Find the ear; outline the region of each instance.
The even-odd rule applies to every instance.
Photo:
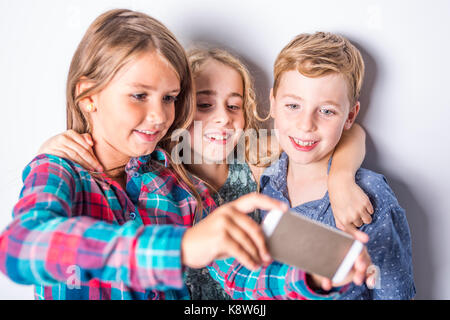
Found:
[[[270,117],[273,119],[275,119],[275,114],[274,110],[275,106],[275,98],[273,94],[273,88],[271,88],[270,91]]]
[[[360,103],[358,100],[355,105],[351,108],[344,126],[344,130],[349,130],[352,126],[359,112],[360,108]]]
[[[79,105],[80,109],[84,112],[93,112],[97,109],[95,108],[88,110],[88,106],[92,104],[95,106],[97,105],[97,100],[96,96],[92,95],[89,95],[84,97],[79,101]],[[76,96],[78,96],[82,93],[88,90],[94,86],[94,84],[91,80],[90,82],[86,77],[82,77],[78,82],[76,86]]]

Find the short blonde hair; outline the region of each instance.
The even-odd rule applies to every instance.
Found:
[[[346,80],[349,91],[348,96],[351,108],[357,102],[359,98],[364,76],[364,63],[360,51],[345,38],[337,34],[321,32],[317,32],[313,34],[304,33],[297,36],[285,46],[279,54],[274,65],[274,75],[273,94],[275,97],[282,74],[287,71],[296,70],[305,76],[314,78],[326,75],[332,73],[342,74]]]

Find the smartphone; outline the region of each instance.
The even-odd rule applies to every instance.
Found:
[[[309,273],[313,273],[331,279],[333,283],[339,283],[344,280],[362,250],[364,246],[360,241],[355,240],[348,234],[317,221],[310,219],[290,210],[284,213],[277,210],[271,210],[262,223],[262,227],[265,234],[269,252],[275,260],[291,265],[295,266]]]

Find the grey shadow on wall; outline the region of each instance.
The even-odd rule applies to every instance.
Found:
[[[216,36],[206,35],[196,35],[192,37],[189,43],[186,47],[187,50],[198,47],[201,48],[218,48],[226,50],[241,60],[248,69],[253,79],[254,83],[258,112],[261,118],[266,118],[269,113],[270,105],[269,98],[269,94],[271,86],[271,77],[267,73],[264,68],[260,66],[251,59],[251,57],[244,52],[238,52],[225,44],[218,41]],[[271,119],[259,124],[263,127],[268,129],[272,127]]]
[[[434,259],[431,248],[430,225],[426,213],[424,209],[426,206],[419,203],[416,196],[412,192],[406,183],[394,172],[383,167],[380,163],[375,141],[371,138],[370,133],[366,131],[366,157],[362,167],[364,167],[382,174],[386,177],[390,186],[396,195],[401,206],[405,209],[411,233],[412,244],[413,266],[416,290],[416,299],[434,299],[432,290],[436,281],[433,271],[433,263]],[[371,104],[371,96],[376,83],[379,69],[373,57],[356,41],[350,40],[360,51],[363,57],[366,69],[364,81],[360,99],[361,107],[357,120],[364,128],[364,120],[368,115],[369,108],[376,108],[378,107]],[[370,109],[370,113],[377,111]]]

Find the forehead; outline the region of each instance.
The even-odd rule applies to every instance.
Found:
[[[128,84],[129,85],[137,83],[145,84],[152,87],[161,89],[166,88],[176,89],[180,87],[180,79],[177,71],[163,55],[154,50],[150,51],[147,51],[131,59],[117,74],[112,81],[112,83]]]
[[[277,98],[289,95],[293,95],[301,97],[304,100],[313,102],[324,101],[336,101],[342,105],[349,103],[348,96],[348,88],[347,83],[343,75],[338,73],[332,73],[322,76],[313,78],[305,76],[296,70],[292,70],[282,73],[277,91]]]
[[[220,91],[224,93],[229,93],[234,92],[243,95],[243,80],[239,72],[230,66],[211,58],[203,63],[195,77],[195,82],[197,91],[209,90]]]

